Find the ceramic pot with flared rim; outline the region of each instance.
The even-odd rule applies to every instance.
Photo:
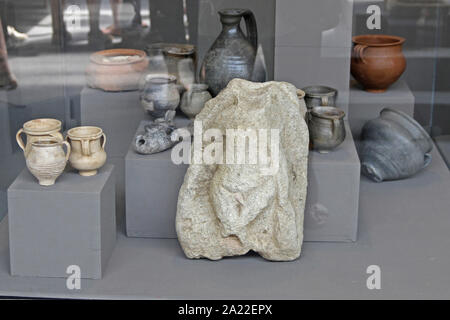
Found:
[[[86,79],[89,87],[94,88],[101,89],[105,91],[129,91],[138,90],[139,86],[139,81],[142,75],[146,70],[149,63],[146,53],[142,50],[128,49],[110,49],[97,52],[91,55],[89,64],[86,70]]]
[[[187,87],[187,91],[183,94],[180,105],[180,109],[190,118],[195,118],[196,115],[201,112],[206,102],[213,98],[208,91],[208,85],[204,84],[192,84]]]
[[[183,87],[183,91],[187,89],[189,85],[195,83],[196,79],[196,49],[194,45],[186,44],[169,44],[164,47],[163,52],[167,66],[169,74],[175,75],[177,79],[177,83]]]
[[[344,122],[345,112],[339,108],[333,107],[315,107],[310,110],[309,115],[308,127],[310,134],[310,139],[313,149],[321,153],[326,153],[338,147],[345,139],[346,135],[346,131]]]
[[[363,126],[361,137],[361,142],[358,148],[361,161],[361,169],[363,174],[375,182],[404,179],[414,175],[423,169],[430,165],[432,158],[430,153],[433,147],[432,141],[430,137],[423,127],[412,118],[403,112],[385,107],[380,113],[378,118],[369,121]]]
[[[406,69],[406,60],[402,51],[402,47],[405,39],[401,37],[395,36],[376,34],[369,35],[361,35],[353,37],[353,47],[351,63],[351,75],[363,86],[366,91],[374,93],[381,93],[386,91],[391,85],[397,81]]]
[[[313,86],[309,86],[302,89],[305,93],[305,102],[308,109],[312,109],[313,107],[320,106],[334,106],[335,104],[338,92],[336,89],[326,86],[317,85]]]
[[[71,152],[71,147],[68,142],[59,140],[54,138],[43,138],[32,142],[31,141],[30,150],[26,158],[26,164],[28,169],[38,180],[40,185],[49,186],[54,184],[56,179],[61,175],[65,168]],[[67,150],[65,154],[62,146],[65,145]]]
[[[62,134],[60,133],[62,125],[61,121],[56,119],[46,118],[38,119],[31,120],[25,123],[21,129],[17,132],[16,136],[16,140],[19,146],[24,152],[25,156],[29,153],[31,147],[31,143],[38,140],[45,138],[54,138],[57,140],[62,141],[64,140]],[[21,136],[22,132],[26,134],[26,145]]]
[[[174,110],[177,108],[180,102],[180,93],[176,83],[177,79],[176,76],[164,74],[147,74],[141,79],[140,86],[140,101],[142,106],[146,112],[156,119],[164,118],[167,111]]]
[[[78,170],[80,175],[85,176],[92,176],[97,174],[98,169],[102,167],[105,163],[107,158],[107,155],[105,151],[106,137],[101,128],[90,126],[83,126],[70,129],[67,133],[67,141],[70,142],[72,148],[72,152],[70,156],[69,161],[72,167]]]
[[[176,76],[180,92],[186,91],[188,85],[196,82],[196,71],[197,67],[196,48],[193,44],[167,43],[153,43],[148,45],[147,45],[145,49],[149,57],[149,64],[148,73],[155,74],[168,74]]]

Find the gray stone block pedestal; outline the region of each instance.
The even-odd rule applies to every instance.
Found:
[[[17,151],[12,154],[8,156],[4,156],[0,155],[0,221],[7,213],[8,202],[7,199],[7,190],[8,188],[16,178],[18,174],[22,171],[25,166],[25,159],[22,152]]]
[[[348,117],[353,135],[356,140],[358,140],[360,136],[362,128],[367,121],[377,118],[381,110],[386,107],[402,111],[414,118],[414,112],[415,98],[405,81],[401,79],[395,83],[384,93],[370,93],[364,90],[356,81],[352,81],[350,89],[350,95],[349,112]]]
[[[171,160],[171,150],[149,156],[145,155],[139,155],[131,149],[126,158],[126,189],[125,193],[126,199],[126,225],[127,235],[133,237],[168,238],[176,238],[175,225],[175,218],[177,207],[178,193],[183,181],[188,165],[175,165]]]
[[[353,1],[343,0],[277,0],[275,14],[276,25],[275,30],[274,79],[278,81],[285,81],[290,82],[300,88],[312,85],[326,85],[337,89],[338,93],[336,105],[348,113],[350,69],[351,45],[353,13]]]
[[[348,242],[356,240],[357,232],[360,172],[360,164],[349,127],[346,122],[347,137],[343,144],[333,151],[327,154],[320,154],[312,150],[309,155],[308,192],[305,214],[305,226],[304,231],[305,241],[329,241]],[[126,173],[126,227],[127,235],[133,237],[166,238],[176,238],[175,219],[177,207],[178,193],[184,179],[188,165],[175,165],[171,160],[171,150],[152,155],[138,155],[131,146],[125,159]]]
[[[336,149],[326,154],[322,154],[315,151],[310,151],[309,156],[308,181],[307,201],[305,210],[304,233],[305,241],[318,241],[349,242],[357,240],[358,213],[359,207],[360,163],[348,122],[345,122],[347,135],[345,141]]]
[[[40,186],[27,169],[23,170],[8,189],[8,207],[10,262],[10,271],[13,276],[67,277],[67,268],[72,265],[80,266],[81,278],[101,279],[116,242],[116,233],[114,167],[109,164],[100,169],[98,175],[91,177],[81,177],[77,172],[69,170],[61,175],[53,186],[47,187]]]
[[[126,227],[127,235],[133,237],[176,238],[175,227],[175,216],[177,205],[178,193],[183,181],[188,165],[175,165],[171,160],[171,155],[172,149],[151,155],[142,155],[135,152],[133,148],[133,141],[132,141],[125,159],[125,171]],[[183,127],[188,125],[189,121],[187,118],[176,117],[175,123],[177,127]],[[144,131],[144,127],[149,121],[142,121],[136,133]]]
[[[85,87],[81,92],[80,112],[81,114],[81,125],[94,126],[101,127],[105,133],[107,138],[107,142],[105,147],[108,157],[108,163],[115,165],[117,218],[121,219],[124,213],[124,197],[125,199],[124,188],[125,184],[124,175],[125,167],[123,162],[128,150],[129,144],[133,137],[140,122],[145,119],[149,119],[149,117],[142,108],[139,99],[139,91],[113,92],[107,92],[97,89]]]

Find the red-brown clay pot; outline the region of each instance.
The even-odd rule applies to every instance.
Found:
[[[97,52],[91,55],[89,64],[86,71],[87,84],[91,87],[101,89],[107,91],[127,91],[138,90],[139,86],[139,81],[148,64],[145,51],[130,49],[111,49]]]
[[[405,38],[395,36],[372,34],[374,35],[361,35],[353,37],[353,48],[351,64],[351,73],[356,80],[363,86],[366,91],[376,93],[385,92],[390,85],[397,81],[406,69],[406,60],[402,52],[402,44],[405,42]]]

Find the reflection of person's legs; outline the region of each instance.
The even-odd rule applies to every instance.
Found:
[[[120,27],[119,18],[120,7],[123,1],[124,0],[110,0],[111,10],[112,8],[113,23],[112,25],[104,29],[103,31],[105,34],[120,35],[121,33]]]
[[[52,39],[52,43],[56,44],[60,44],[66,40],[70,40],[71,37],[69,33],[67,32],[65,23],[63,17],[63,9],[65,4],[65,0],[51,0],[51,6],[52,28],[53,32]]]
[[[8,2],[5,0],[0,0],[0,13],[1,27],[5,30],[4,37],[5,43],[8,39],[8,35],[6,31],[7,29],[7,13],[8,7],[7,9]]]
[[[13,46],[17,43],[25,41],[28,37],[27,33],[22,33],[16,30],[17,25],[15,19],[15,10],[13,1],[7,0],[0,0],[0,16],[2,23],[2,27],[4,31],[4,36],[7,46]]]
[[[100,29],[100,8],[101,0],[86,0],[87,2],[89,14],[89,22],[90,30],[88,34],[88,40],[90,44],[107,44],[111,42],[111,39],[104,34]]]
[[[101,34],[100,27],[99,29],[100,9],[100,0],[87,0],[88,9],[89,13],[89,24],[90,28],[89,35],[91,36]]]
[[[133,27],[141,26],[146,27],[148,26],[142,22],[141,11],[141,4],[140,0],[110,0],[111,10],[112,8],[113,21],[112,25],[102,30],[106,34],[117,35],[121,35],[122,31],[120,27],[119,16],[121,6],[123,2],[129,3],[133,6],[135,13],[131,25]]]
[[[141,0],[129,0],[129,1],[132,5],[134,7],[135,15],[133,18],[132,23],[133,26],[140,26],[147,27],[147,25],[146,24],[142,22],[141,9]]]
[[[107,45],[111,43],[111,39],[103,33],[100,29],[100,6],[101,0],[86,0],[88,6],[89,14],[89,32],[88,36],[89,44],[100,45]]]
[[[153,42],[161,41],[168,42],[183,43],[186,41],[183,21],[183,0],[149,0],[149,4],[151,19],[151,32],[149,35]]]
[[[8,58],[5,39],[2,25],[0,22],[0,89],[13,89],[17,87],[17,82],[14,76],[11,72],[9,68],[8,62]],[[1,23],[1,18],[0,21]]]

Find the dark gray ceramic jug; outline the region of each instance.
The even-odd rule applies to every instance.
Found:
[[[363,128],[361,139],[360,152],[362,173],[374,181],[378,182],[408,178],[429,165],[431,162],[431,156],[430,152],[433,147],[433,143],[427,132],[412,118],[401,111],[385,108],[380,113],[379,118],[367,122]]]
[[[259,80],[253,77],[253,72],[258,44],[258,38],[256,21],[254,15],[250,10],[244,9],[225,9],[218,12],[220,16],[220,20],[222,24],[222,31],[209,50],[206,54],[200,72],[200,82],[208,84],[211,93],[215,97],[233,78],[238,78],[260,82],[265,80],[262,73]],[[240,27],[241,18],[245,18],[247,33],[246,37]]]

